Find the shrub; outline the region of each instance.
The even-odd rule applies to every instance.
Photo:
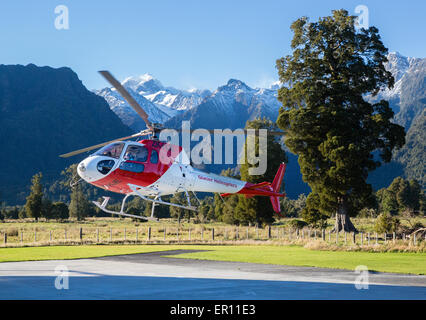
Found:
[[[69,217],[69,211],[68,207],[65,203],[61,202],[56,202],[50,205],[50,217],[54,219],[61,220],[70,218]]]
[[[18,228],[11,228],[7,230],[7,235],[11,237],[14,236],[18,236],[19,232]]]
[[[383,213],[378,216],[376,220],[375,227],[375,231],[378,233],[385,233],[396,232],[400,224],[400,220],[395,217],[392,217],[389,213]]]
[[[306,225],[307,227],[308,223],[304,221],[296,219],[294,219],[288,222],[288,226],[289,226],[293,229],[303,229]]]

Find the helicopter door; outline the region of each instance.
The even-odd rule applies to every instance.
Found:
[[[182,175],[182,182],[180,186],[187,190],[192,190],[193,184],[194,186],[194,181],[193,176],[190,171],[190,166],[181,164],[180,167]]]

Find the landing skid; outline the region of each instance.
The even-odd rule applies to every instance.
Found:
[[[143,195],[138,191],[136,186],[132,185],[129,185],[133,192],[134,193],[128,194],[123,199],[121,207],[120,212],[113,211],[106,208],[111,197],[104,197],[104,202],[100,203],[96,201],[92,201],[98,208],[107,213],[129,217],[158,222],[160,220],[154,216],[155,207],[160,204],[172,206],[184,209],[193,211],[197,211],[197,207],[191,206],[191,205],[188,193],[186,192],[188,202],[188,206],[185,206],[168,202],[162,201],[158,195],[153,199],[147,197]],[[135,195],[139,197],[144,200],[152,202],[152,207],[151,216],[147,217],[129,214],[124,212],[124,208],[127,198],[132,195]]]
[[[154,218],[153,216],[149,217],[139,216],[126,213],[123,210],[125,201],[129,195],[126,195],[124,199],[123,200],[120,212],[118,212],[106,209],[106,207],[110,199],[110,197],[104,197],[103,196],[104,200],[102,204],[96,201],[92,201],[98,208],[107,213],[118,215],[135,218],[141,219],[149,221],[154,221],[159,222],[158,218]]]

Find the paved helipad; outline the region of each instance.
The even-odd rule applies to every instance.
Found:
[[[357,289],[355,283],[360,274],[353,271],[319,268],[270,265],[248,263],[195,260],[163,257],[172,254],[192,252],[189,250],[171,251],[87,259],[17,262],[0,263],[0,299],[156,299],[213,299],[217,300],[308,299],[426,299],[426,276],[420,276],[385,273],[368,273],[368,289]],[[68,268],[68,289],[56,289],[55,283],[62,287],[65,283],[58,272]]]

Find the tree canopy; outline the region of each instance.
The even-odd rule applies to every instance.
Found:
[[[33,218],[37,221],[41,217],[43,210],[43,190],[41,182],[42,178],[42,173],[36,173],[32,178],[32,182],[30,195],[27,197],[25,206],[26,216]]]
[[[223,199],[219,196],[215,194],[215,216],[223,222],[231,224],[243,224],[254,223],[269,224],[274,221],[274,212],[271,205],[269,197],[257,197],[247,198],[242,195],[232,195]],[[287,157],[279,142],[274,136],[268,135],[265,141],[261,141],[257,135],[254,139],[254,149],[259,157],[262,157],[260,153],[264,152],[268,153],[265,158],[267,159],[266,170],[263,174],[251,175],[249,172],[250,168],[258,166],[259,164],[246,161],[239,166],[240,174],[238,176],[230,169],[222,171],[222,175],[228,176],[255,184],[265,181],[272,182],[279,167],[282,162],[287,162]],[[266,118],[258,118],[246,122],[246,129],[265,129],[273,131],[277,129],[276,124]],[[266,143],[266,149],[259,148],[259,142]],[[247,153],[247,141],[244,146],[243,152]]]
[[[316,22],[310,22],[305,16],[297,20],[291,25],[294,36],[291,43],[293,53],[277,60],[277,67],[280,80],[283,84],[279,91],[279,100],[283,103],[277,122],[278,126],[286,132],[285,143],[290,150],[299,156],[299,162],[304,181],[308,183],[312,190],[307,202],[307,209],[315,210],[320,214],[336,214],[336,230],[356,231],[351,222],[348,215],[354,215],[361,206],[371,199],[372,188],[366,181],[369,171],[376,169],[381,163],[390,161],[393,149],[403,147],[405,134],[404,128],[391,122],[394,114],[387,101],[381,100],[376,103],[369,103],[363,97],[368,94],[374,96],[384,87],[392,88],[394,81],[392,74],[384,68],[388,50],[382,43],[377,28],[373,27],[357,31],[354,25],[355,17],[351,16],[344,10],[336,10],[329,16],[321,18]]]

